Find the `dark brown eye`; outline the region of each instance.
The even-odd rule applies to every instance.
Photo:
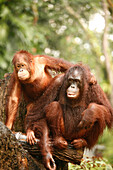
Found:
[[[22,67],[24,67],[24,64],[22,64]]]
[[[71,79],[68,79],[68,80],[70,84],[73,83],[73,79],[69,78]]]
[[[80,84],[80,80],[79,79],[75,79],[75,82],[78,84]]]
[[[75,79],[76,82],[80,82],[80,80],[79,79]]]

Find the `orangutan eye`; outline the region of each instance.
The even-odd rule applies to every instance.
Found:
[[[17,65],[17,68],[21,67],[19,66],[21,65]]]
[[[70,84],[73,83],[74,80],[71,78],[68,79],[68,80]]]
[[[75,79],[76,82],[79,83],[80,83],[80,80],[79,79]]]

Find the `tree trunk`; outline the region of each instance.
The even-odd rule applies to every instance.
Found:
[[[111,62],[113,61],[110,61],[110,54],[108,50],[109,49],[108,34],[109,27],[108,26],[108,17],[109,13],[108,12],[108,8],[106,0],[101,1],[103,2],[103,9],[104,13],[105,25],[103,37],[103,53],[105,57],[105,64],[108,77],[109,81],[111,85],[111,93],[110,100],[113,107],[113,71]]]
[[[3,170],[17,170],[15,169],[24,170],[43,170],[45,169],[43,165],[38,162],[36,162],[34,158],[25,150],[23,148],[20,142],[16,140],[15,136],[12,133],[1,121],[0,124],[0,169]]]

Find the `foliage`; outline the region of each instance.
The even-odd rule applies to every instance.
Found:
[[[34,17],[32,9],[32,0],[28,2],[28,1],[23,0],[19,1],[19,0],[14,1],[16,0],[10,1],[6,0],[4,1],[0,1],[0,12],[1,10],[0,18],[1,16],[0,23],[0,34],[1,32],[0,41],[0,66],[1,70],[7,71],[11,71],[10,70],[11,65],[8,63],[10,63],[14,53],[19,50],[22,49],[28,50],[28,51],[32,52],[36,51],[35,47],[37,47],[38,51],[38,53],[42,52],[42,48],[43,50],[46,45],[47,47],[47,42],[43,35],[39,32],[37,27],[34,23]]]
[[[83,159],[80,165],[76,165],[70,164],[69,169],[72,170],[82,170],[80,169],[86,170],[90,170],[88,169],[93,170],[107,170],[105,169],[110,170],[112,170],[112,168],[110,164],[109,165],[106,159],[99,158],[95,158],[95,157],[91,159],[89,158],[88,158],[85,160]]]
[[[107,158],[110,164],[111,163],[113,166],[113,150],[111,149],[113,145],[113,131],[110,131],[106,128],[104,131],[104,132],[103,136],[99,139],[99,142],[100,144],[104,144],[105,148],[105,149],[102,154],[103,154],[103,156]]]
[[[57,57],[61,57],[75,63],[81,61],[89,65],[95,74],[99,82],[101,83],[102,87],[105,87],[105,82],[107,81],[105,65],[100,59],[102,52],[101,46],[102,42],[102,38],[103,30],[100,32],[93,30],[93,31],[89,29],[89,22],[97,12],[102,16],[102,5],[101,1],[95,0],[97,1],[86,0],[88,1],[72,0],[68,1],[70,6],[75,12],[79,17],[75,17],[69,13],[66,9],[66,0],[45,0],[41,1],[35,0],[31,0],[27,1],[23,0],[11,0],[13,1],[5,0],[6,1],[0,0],[0,12],[1,10],[0,19],[0,34],[1,32],[0,41],[0,67],[3,73],[11,71],[10,69],[11,67],[10,63],[13,56],[15,52],[21,49],[27,50],[35,54],[38,53],[45,53],[52,56]],[[109,88],[104,88],[109,95],[109,91],[110,92]],[[83,25],[85,25],[85,29],[83,29]],[[110,83],[106,83],[107,87]],[[112,26],[110,30],[112,33]]]

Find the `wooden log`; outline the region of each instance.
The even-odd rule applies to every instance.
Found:
[[[53,151],[53,156],[58,159],[66,162],[70,162],[74,164],[80,164],[81,160],[83,156],[83,152],[84,150],[83,148],[79,149],[75,149],[70,143],[67,148],[62,150],[54,147],[54,145],[53,148],[54,148]],[[26,135],[25,135],[20,132],[16,132],[18,133],[15,133],[16,138],[20,141],[24,149],[28,151],[32,156],[36,157],[41,155],[39,146],[38,144],[40,141],[41,140],[37,139],[37,144],[32,145],[29,145],[26,141]]]

